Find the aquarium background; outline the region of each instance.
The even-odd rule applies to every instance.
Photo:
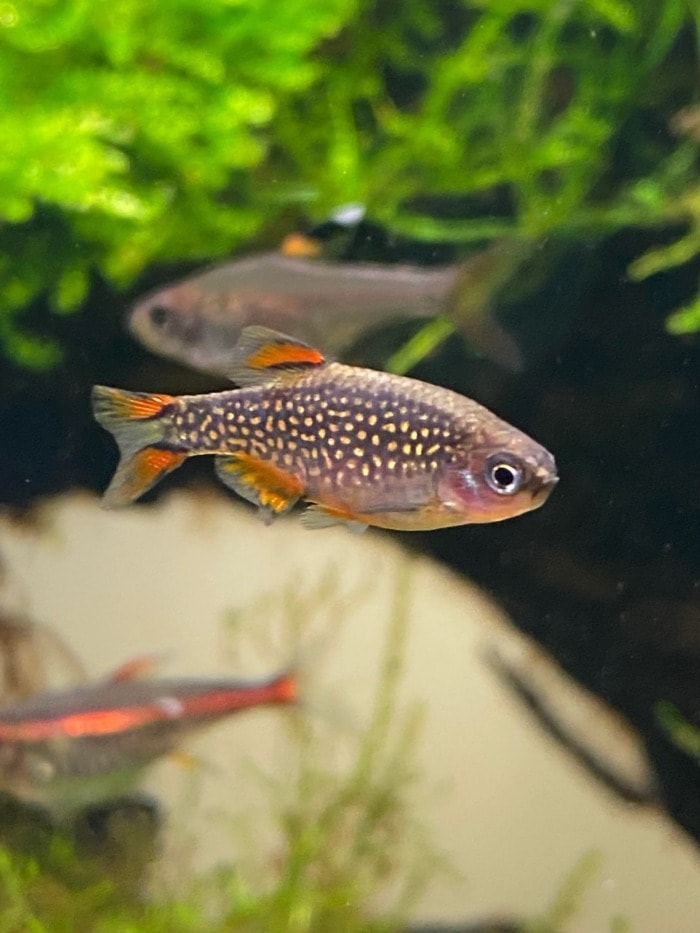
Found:
[[[411,374],[472,396],[544,443],[556,456],[562,480],[546,507],[513,522],[394,537],[402,549],[431,556],[478,585],[577,682],[601,698],[637,729],[659,782],[655,805],[695,844],[700,836],[700,615],[698,459],[700,280],[700,15],[694,3],[669,0],[514,0],[384,3],[241,0],[121,0],[112,4],[26,1],[0,4],[0,429],[0,497],[6,522],[37,528],[37,509],[74,490],[103,491],[115,465],[113,442],[91,420],[88,395],[94,382],[176,393],[222,388],[221,380],[167,363],[141,349],[124,331],[124,314],[138,295],[216,260],[276,247],[289,231],[313,229],[341,204],[362,203],[367,213],[343,259],[428,264],[469,256],[502,237],[518,242],[526,258],[503,288],[487,296],[490,314],[515,338],[524,358],[520,372],[504,370],[457,334],[407,324],[370,335],[351,352],[352,361],[382,367],[410,342]],[[10,928],[25,907],[47,924],[59,902],[35,891],[37,865],[66,879],[66,867],[9,846],[5,868]],[[207,463],[190,463],[133,509],[154,516],[182,486],[205,499],[215,484]],[[275,920],[279,929],[334,929],[310,899],[300,921],[292,898]],[[88,640],[103,638],[91,613],[63,637],[90,659]],[[464,745],[463,767],[479,768],[479,739],[465,736],[459,703],[449,714]],[[133,907],[126,892],[128,905],[97,897],[82,904],[85,917]],[[552,920],[543,902],[541,928],[567,929],[566,911]],[[265,902],[256,902],[247,921],[264,929]],[[274,567],[260,582],[260,596],[276,591]],[[358,926],[384,922],[380,904],[369,919],[356,910]],[[27,571],[21,586],[39,591],[48,583]],[[114,590],[101,595],[110,604],[119,597],[119,566],[113,565]],[[9,605],[18,589],[8,569],[3,579]],[[429,709],[431,682],[412,685]],[[449,654],[451,635],[436,629],[434,638]],[[196,590],[206,561],[192,568],[190,587]],[[228,904],[251,894],[229,884]],[[410,924],[409,908],[385,923]],[[465,886],[463,918],[475,921]],[[571,864],[550,881],[554,895]],[[692,921],[677,919],[672,929],[693,929]],[[379,859],[367,875],[383,877]],[[395,857],[385,838],[387,865]]]

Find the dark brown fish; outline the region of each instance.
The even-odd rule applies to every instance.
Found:
[[[46,806],[59,816],[127,791],[145,767],[160,757],[176,752],[183,740],[202,728],[236,712],[263,705],[290,704],[297,700],[297,683],[295,673],[286,673],[264,681],[178,679],[136,680],[130,668],[122,668],[114,678],[67,691],[47,692],[0,709],[0,789],[16,797]]]
[[[326,354],[338,356],[367,331],[395,321],[444,315],[450,318],[476,348],[507,369],[519,369],[522,362],[516,343],[490,314],[491,302],[532,249],[529,244],[503,240],[457,265],[438,267],[339,262],[308,258],[313,252],[307,239],[296,237],[286,239],[283,252],[260,254],[223,264],[153,292],[137,302],[129,314],[127,327],[151,351],[213,374],[229,374],[234,349],[245,326],[260,325],[283,331],[321,348]]]
[[[231,378],[244,388],[196,396],[149,395],[96,386],[92,393],[96,420],[116,437],[123,458],[103,500],[107,507],[127,505],[191,455],[214,455],[219,479],[258,507],[266,520],[284,513],[302,498],[314,503],[301,519],[310,528],[341,522],[406,530],[425,530],[468,523],[497,521],[534,509],[545,501],[557,480],[555,461],[546,449],[475,402],[446,389],[403,377],[326,361],[320,352],[301,342],[263,328],[246,328],[237,349]]]

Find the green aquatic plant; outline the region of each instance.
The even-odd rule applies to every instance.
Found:
[[[673,703],[662,701],[655,705],[655,715],[658,722],[675,746],[690,756],[700,760],[700,730],[686,719]]]
[[[414,237],[473,242],[506,235],[535,243],[541,236],[584,238],[635,225],[686,225],[675,245],[641,258],[632,275],[670,267],[697,252],[697,141],[668,131],[669,117],[697,95],[699,11],[689,0],[495,0],[491,2],[414,0],[399,5],[361,0],[179,0],[166,6],[156,0],[122,0],[108,5],[72,0],[11,0],[0,5],[0,221],[0,343],[9,357],[31,368],[46,368],[58,360],[60,347],[31,328],[20,312],[45,294],[56,313],[68,313],[84,301],[93,271],[125,288],[145,266],[157,261],[212,258],[231,252],[301,208],[317,219],[345,201],[363,201],[372,217]],[[671,329],[690,329],[691,311],[673,320]]]
[[[600,876],[603,865],[603,856],[598,850],[592,850],[583,854],[562,881],[550,904],[542,916],[526,921],[521,928],[522,933],[562,933],[576,917],[586,896]],[[613,932],[620,930],[619,921],[613,921],[611,927]]]

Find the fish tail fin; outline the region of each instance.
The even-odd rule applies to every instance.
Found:
[[[269,683],[268,688],[273,701],[282,704],[297,704],[300,699],[300,694],[299,673],[296,667],[292,667],[283,671]]]
[[[268,328],[256,325],[245,328],[234,350],[234,362],[229,375],[234,382],[241,386],[268,383],[295,372],[306,371],[325,364],[326,360],[321,352],[300,340]]]
[[[537,244],[531,240],[517,240],[503,237],[483,251],[464,260],[458,269],[449,299],[449,314],[458,329],[476,350],[503,368],[516,372],[522,370],[524,363],[522,353],[515,339],[496,319],[493,313],[494,301],[520,268],[532,254]]]
[[[129,504],[148,490],[160,479],[181,464],[188,452],[171,448],[164,443],[168,425],[167,408],[174,400],[172,396],[130,392],[99,385],[93,387],[92,402],[94,416],[98,423],[113,435],[119,447],[121,458],[111,482],[103,497],[103,507],[114,508]]]

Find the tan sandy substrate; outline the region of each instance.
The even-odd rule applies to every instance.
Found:
[[[247,609],[265,593],[278,594],[286,585],[307,598],[333,572],[347,619],[331,645],[323,644],[323,607],[318,612],[308,657],[323,658],[320,674],[329,710],[337,703],[350,748],[367,717],[400,565],[408,559],[401,546],[378,533],[356,536],[342,529],[307,533],[293,517],[266,528],[249,511],[225,498],[176,492],[157,507],[105,512],[87,495],[65,496],[41,508],[33,528],[0,519],[0,558],[4,566],[2,609],[16,609],[57,629],[96,677],[136,654],[161,655],[158,673],[203,675],[221,673],[255,676],[289,661],[277,609],[249,611],[238,635],[223,623],[229,613]],[[425,726],[417,756],[422,778],[416,792],[417,806],[434,842],[460,874],[459,880],[435,880],[417,910],[417,919],[446,920],[497,914],[529,915],[543,911],[565,875],[587,850],[600,850],[605,861],[580,911],[567,929],[579,933],[608,929],[613,916],[627,917],[634,933],[695,933],[700,927],[700,861],[694,845],[660,812],[624,804],[590,778],[525,712],[484,663],[480,654],[487,645],[520,643],[502,612],[476,588],[427,559],[418,558],[410,575],[411,611],[402,699],[425,702]],[[194,775],[167,761],[152,770],[145,784],[169,800],[174,813],[170,857],[198,868],[246,854],[235,850],[247,833],[264,850],[266,803],[250,764],[284,781],[290,735],[280,711],[261,711],[223,723],[191,743],[190,750],[208,764]],[[479,526],[465,532],[465,541],[479,547]]]

